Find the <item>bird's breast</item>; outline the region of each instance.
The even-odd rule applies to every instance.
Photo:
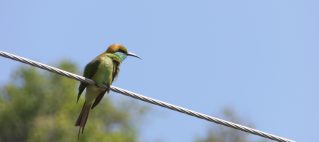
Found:
[[[96,73],[95,74],[92,78],[94,80],[98,83],[101,84],[107,84],[107,83],[111,84],[112,76],[113,67],[113,63],[111,59],[107,57],[101,59],[101,63],[99,65]]]

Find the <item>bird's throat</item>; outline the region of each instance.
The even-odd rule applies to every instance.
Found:
[[[118,52],[113,54],[115,55],[119,58],[121,62],[125,60],[127,56],[127,55],[121,52]]]

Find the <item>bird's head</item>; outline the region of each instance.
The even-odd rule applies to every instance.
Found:
[[[113,44],[111,45],[110,45],[106,51],[106,53],[116,54],[117,55],[123,58],[124,59],[128,56],[136,57],[137,58],[142,59],[134,53],[130,52],[128,52],[127,48],[121,44]]]

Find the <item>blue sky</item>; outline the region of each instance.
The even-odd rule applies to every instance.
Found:
[[[124,63],[118,80],[114,85],[158,99],[215,116],[219,116],[219,111],[226,106],[231,106],[242,116],[255,124],[258,129],[298,141],[313,141],[319,133],[319,116],[318,112],[319,76],[318,57],[319,49],[319,11],[318,7],[319,1],[311,0],[269,0],[265,1],[243,0],[227,0],[223,1],[201,0],[196,1],[174,0],[149,1],[145,0],[119,0],[115,1],[95,0],[90,1],[74,0],[65,1],[61,0],[50,1],[32,0],[28,1],[8,0],[0,0],[0,49],[9,52],[49,64],[53,64],[62,59],[70,59],[76,63],[82,68],[88,62],[112,43],[123,43],[130,50],[139,54],[144,60],[128,59]],[[195,136],[204,135],[207,127],[216,125],[204,121],[158,107],[153,106],[149,117],[142,128],[142,140],[162,140],[166,142],[176,141],[191,142]],[[0,58],[0,64],[3,72],[0,78],[1,83],[8,81],[11,72],[22,64]],[[127,98],[122,96],[113,94],[116,98]]]

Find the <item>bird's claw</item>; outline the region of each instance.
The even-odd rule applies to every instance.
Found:
[[[103,83],[96,83],[96,86],[102,88],[106,87],[106,90],[109,90],[110,89],[110,85]]]
[[[104,84],[96,83],[96,86],[102,88],[104,87]]]

